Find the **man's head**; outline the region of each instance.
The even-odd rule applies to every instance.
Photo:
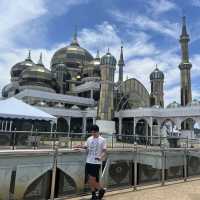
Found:
[[[99,135],[99,127],[96,125],[92,125],[91,129],[90,130],[91,134],[95,137],[98,137]]]

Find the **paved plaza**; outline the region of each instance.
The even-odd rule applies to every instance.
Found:
[[[120,190],[121,191],[108,192],[105,197],[104,200],[199,200],[200,198],[200,180],[195,180],[191,181],[185,182],[180,182],[169,184],[163,187],[159,186],[153,186],[146,188],[141,187],[136,191],[134,191],[130,189]],[[82,197],[70,199],[71,200],[85,200],[89,199],[89,196],[85,196],[87,197]]]

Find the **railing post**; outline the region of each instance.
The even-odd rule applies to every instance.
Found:
[[[12,143],[13,141],[12,146],[12,150],[16,149],[15,148],[15,144],[16,132],[16,127],[13,133],[13,136],[12,141],[13,139]]]
[[[72,136],[71,134],[70,141],[70,149],[72,149]]]
[[[53,200],[54,200],[55,190],[55,186],[56,176],[57,162],[58,149],[59,148],[55,147],[53,158],[53,161],[52,174],[51,189],[50,199]]]
[[[162,153],[162,180],[161,185],[164,186],[165,184],[165,152],[163,148],[161,149]]]
[[[113,150],[113,132],[112,135],[112,147],[111,147]]]
[[[54,130],[53,135],[53,149],[55,149],[56,137],[54,136],[56,136],[55,132],[56,133]]]
[[[146,138],[146,148],[147,150],[148,142],[148,135]]]
[[[187,181],[187,150],[185,147],[184,152],[184,181]]]
[[[38,129],[37,128],[34,136],[34,140],[33,145],[35,151],[36,148],[37,139],[36,136],[37,138],[37,133]]]
[[[134,153],[135,155],[134,159],[135,157],[134,162],[134,190],[137,190],[137,152],[138,154],[137,149],[137,143],[134,143]]]

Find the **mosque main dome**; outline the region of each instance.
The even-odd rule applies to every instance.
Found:
[[[64,64],[69,67],[77,67],[81,65],[83,65],[83,66],[87,64],[93,60],[93,56],[85,49],[80,46],[77,40],[77,37],[76,32],[70,45],[60,49],[56,51],[51,60],[51,68],[59,64]]]

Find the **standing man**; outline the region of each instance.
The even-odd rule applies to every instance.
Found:
[[[105,190],[101,185],[99,182],[99,174],[101,167],[102,161],[104,158],[106,154],[106,141],[101,135],[100,137],[99,128],[97,125],[93,125],[90,130],[92,135],[87,140],[84,146],[75,146],[80,148],[84,148],[87,150],[86,169],[86,177],[92,192],[92,196],[91,200],[102,199],[104,195],[105,191]],[[96,194],[97,189],[99,192],[98,197]]]

